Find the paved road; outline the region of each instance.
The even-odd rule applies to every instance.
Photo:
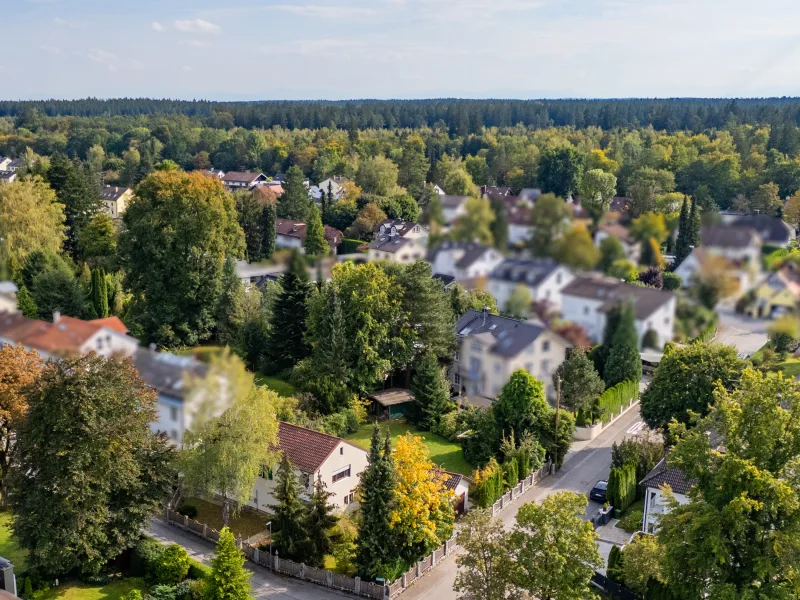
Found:
[[[522,504],[535,501],[539,502],[548,496],[561,491],[570,491],[586,495],[597,480],[607,479],[610,469],[612,443],[634,434],[641,429],[641,419],[638,408],[632,409],[588,445],[575,452],[570,452],[561,470],[555,475],[546,478],[525,493],[523,498],[498,515],[506,527],[513,526],[518,509]],[[424,577],[403,595],[404,600],[418,599],[453,600],[457,598],[457,594],[452,590],[457,570],[454,555],[451,555],[433,571]],[[587,516],[597,511],[600,505],[590,501],[586,512]],[[610,544],[600,543],[601,554],[606,558],[610,549]]]
[[[273,574],[262,568],[256,566],[248,561],[245,566],[254,573],[251,582],[253,597],[258,599],[265,598],[271,600],[342,600],[342,598],[353,598],[353,596],[341,593],[311,584]],[[174,527],[167,525],[160,521],[155,520],[150,523],[148,535],[165,544],[171,544],[176,543],[185,548],[191,557],[206,564],[210,564],[213,549],[212,545],[199,538]]]
[[[714,341],[736,347],[739,354],[751,355],[763,346],[767,341],[767,327],[771,321],[763,319],[752,319],[746,316],[737,314],[729,307],[720,306],[717,310],[719,317],[719,324],[717,334]]]

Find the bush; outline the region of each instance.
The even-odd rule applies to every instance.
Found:
[[[359,252],[359,247],[364,243],[363,240],[354,239],[350,238],[343,238],[343,239],[339,247],[339,254],[351,254]]]
[[[609,503],[617,510],[623,511],[629,507],[636,499],[636,465],[629,464],[621,468],[612,468],[609,477],[607,491],[607,498]]]
[[[32,583],[30,577],[25,577],[23,588],[23,592],[22,597],[28,600],[32,600],[33,596],[33,588]]]
[[[187,517],[191,519],[195,519],[198,515],[198,511],[197,507],[191,504],[181,504],[181,505],[176,512]]]
[[[673,272],[666,272],[666,271],[662,273],[663,287],[662,289],[670,291],[674,291],[680,289],[682,285],[682,278],[677,274]]]
[[[492,457],[484,469],[475,470],[473,491],[470,496],[479,507],[484,508],[491,506],[504,493],[503,480],[503,471],[496,459]]]
[[[628,405],[633,398],[638,394],[638,382],[630,380],[624,381],[610,388],[606,389],[600,397],[598,403],[602,419],[604,424],[608,423],[623,407]]]
[[[132,589],[128,594],[123,596],[120,600],[143,600],[143,596],[141,591],[137,589]]]
[[[658,350],[660,349],[659,345],[658,334],[654,329],[648,329],[643,336],[643,340],[642,344],[644,348],[648,348]]]
[[[432,432],[450,441],[454,441],[458,433],[458,411],[452,411],[441,416],[438,422],[434,422],[431,428]]]
[[[503,463],[503,469],[506,487],[510,488],[516,486],[520,479],[518,470],[518,466],[517,461],[513,459]]]
[[[156,567],[166,549],[163,545],[150,538],[143,538],[136,546],[131,563],[131,576],[143,576],[148,583],[153,583],[155,580],[155,573]]]
[[[614,581],[621,582],[622,566],[622,553],[619,547],[615,545],[613,545],[609,553],[607,568],[607,576]]]
[[[188,594],[188,586],[168,585],[157,585],[152,587],[147,596],[147,600],[184,600]]]
[[[207,582],[203,579],[198,579],[196,580],[192,580],[188,582],[188,587],[187,600],[205,600],[207,593]]]
[[[211,567],[194,560],[190,558],[190,562],[188,574],[188,578],[194,580],[207,580],[211,575],[212,571]]]
[[[617,526],[630,533],[640,531],[643,520],[643,510],[637,510],[632,510],[626,513],[620,520]]]
[[[176,543],[167,547],[160,557],[155,567],[155,580],[157,584],[168,585],[176,585],[182,581],[187,577],[190,567],[190,560],[185,550]]]

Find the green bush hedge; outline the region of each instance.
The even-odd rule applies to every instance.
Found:
[[[623,511],[629,507],[636,499],[636,489],[637,485],[636,476],[636,469],[635,465],[630,464],[620,468],[616,468],[612,469],[609,477],[606,495],[608,503],[618,510]]]
[[[690,340],[690,343],[707,343],[711,341],[715,336],[717,329],[718,323],[718,319],[715,314],[714,319],[694,338]]]
[[[621,382],[614,386],[605,390],[599,399],[598,404],[602,417],[603,424],[606,424],[624,407],[628,405],[632,399],[636,397],[638,393],[638,382],[630,380]]]
[[[180,546],[176,544],[172,544],[165,549],[161,554],[155,565],[155,580],[157,584],[170,585],[176,585],[183,581],[187,576],[189,572],[190,566],[189,558],[185,550]]]
[[[338,247],[338,254],[352,254],[358,252],[358,247],[367,242],[363,240],[348,238],[343,238],[342,242]]]
[[[503,469],[494,458],[491,458],[487,466],[482,469],[476,471],[474,477],[475,482],[469,497],[480,507],[485,508],[490,506],[504,494],[504,474]]]

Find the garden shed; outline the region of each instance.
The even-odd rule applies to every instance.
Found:
[[[405,416],[409,406],[414,400],[414,396],[408,389],[396,388],[392,388],[373,393],[368,397],[371,401],[371,405],[373,414],[381,418],[392,419],[401,418]]]

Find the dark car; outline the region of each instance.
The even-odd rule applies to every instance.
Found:
[[[590,492],[589,495],[590,500],[596,501],[602,504],[606,502],[606,494],[608,482],[604,480],[599,480],[595,485]]]

